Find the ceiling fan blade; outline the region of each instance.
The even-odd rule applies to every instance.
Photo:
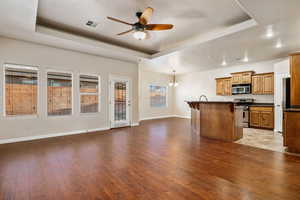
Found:
[[[168,30],[173,28],[174,26],[171,24],[150,24],[146,25],[146,30],[153,31]]]
[[[144,25],[148,24],[148,22],[149,22],[152,15],[154,11],[154,9],[150,7],[147,7],[144,11],[139,19],[139,22]]]
[[[111,17],[107,17],[107,19],[117,22],[122,23],[127,25],[131,25],[131,26],[134,24],[128,23],[127,22]]]
[[[117,34],[117,35],[121,36],[119,35],[123,35],[131,32],[135,29],[130,29],[130,30]]]

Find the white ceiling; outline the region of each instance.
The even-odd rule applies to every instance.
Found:
[[[257,62],[287,57],[291,52],[300,51],[300,11],[299,13],[300,4],[300,0],[290,0],[286,1],[282,0],[240,0],[241,4],[248,11],[258,24],[257,26],[228,35],[187,48],[182,49],[150,60],[143,60],[141,66],[146,70],[169,73],[174,69],[179,73],[186,73],[196,71],[200,71],[237,65],[245,64],[245,65]],[[274,36],[268,39],[266,35],[271,26]],[[279,39],[282,43],[283,47],[279,49],[275,47]],[[246,54],[250,62],[246,63],[239,59],[243,59]],[[222,66],[223,59],[227,62],[227,66]]]
[[[148,70],[169,73],[174,68],[180,73],[184,73],[205,70],[220,67],[224,58],[227,62],[228,66],[241,64],[236,58],[243,58],[247,53],[250,63],[284,57],[291,52],[300,50],[300,36],[299,32],[300,18],[300,0],[188,0],[184,1],[174,0],[130,0],[126,1],[118,0],[114,1],[96,0],[38,0],[27,1],[13,0],[0,0],[0,35],[4,36],[87,53],[104,56],[111,58],[136,62],[141,59],[144,68]],[[134,40],[130,35],[118,38],[115,34],[127,29],[126,25],[111,22],[105,19],[106,16],[116,17],[131,22],[135,21],[135,12],[151,5],[155,10],[151,23],[172,23],[176,26],[173,31],[153,32],[148,40],[142,41]],[[100,24],[95,30],[84,26],[87,20],[95,20]],[[275,37],[266,38],[266,33],[271,24]],[[283,42],[283,48],[278,49],[274,46],[279,38]],[[40,25],[35,23],[38,15]]]
[[[208,69],[227,67],[221,65],[224,59],[227,63],[227,66],[240,65],[245,64],[245,65],[261,61],[270,60],[286,57],[292,52],[300,51],[300,21],[296,20],[288,23],[278,24],[273,24],[274,33],[274,37],[270,38],[266,38],[266,34],[268,26],[257,26],[248,30],[229,35],[181,51],[176,52],[150,60],[144,60],[141,65],[147,70],[167,73],[171,73],[174,68],[179,73],[186,73],[196,71],[210,70]],[[282,48],[278,49],[276,47],[278,39],[282,41]],[[243,58],[247,55],[249,59],[248,63],[243,62]]]

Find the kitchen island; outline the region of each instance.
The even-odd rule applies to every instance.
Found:
[[[191,109],[191,114],[192,120],[191,118],[192,131],[198,134],[203,137],[229,142],[233,142],[242,138],[243,136],[243,122],[242,117],[243,113],[243,109],[238,106],[235,106],[235,103],[231,102],[217,101],[190,101],[186,103],[188,103]]]

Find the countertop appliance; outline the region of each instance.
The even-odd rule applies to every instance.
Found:
[[[244,84],[240,85],[232,85],[232,95],[247,94],[251,94],[251,84]]]
[[[237,105],[235,106],[243,109],[242,116],[242,123],[244,128],[249,128],[250,119],[249,114],[249,105],[253,103],[254,103],[254,99],[248,98],[241,98],[237,99],[234,99],[234,103]]]

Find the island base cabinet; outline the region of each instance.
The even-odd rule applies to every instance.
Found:
[[[243,137],[243,109],[235,107],[233,102],[202,102],[198,101],[196,102],[187,102],[191,109],[191,130],[193,134],[199,134],[203,138],[213,139],[228,142],[233,142],[238,140]]]
[[[200,134],[200,111],[197,109],[191,109],[191,126],[192,132],[197,133],[195,134]]]

